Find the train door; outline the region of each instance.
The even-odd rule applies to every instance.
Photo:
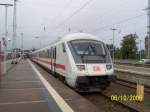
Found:
[[[53,75],[55,75],[55,72],[56,68],[55,70],[56,64],[56,47],[52,47],[51,52],[51,58],[52,56],[51,61],[51,70]]]
[[[54,57],[54,73],[56,73],[56,48],[55,46],[53,51]]]

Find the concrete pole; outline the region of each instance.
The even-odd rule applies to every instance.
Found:
[[[149,60],[150,56],[150,0],[148,0],[148,8],[147,9],[148,11],[147,16],[148,14],[147,18],[148,16],[147,21],[147,25],[148,23],[147,30],[147,40],[148,38],[147,43],[147,47],[148,45],[147,52],[147,57]]]
[[[112,56],[111,49],[112,51],[111,47],[111,44],[114,44],[112,42],[112,38],[108,40],[110,40],[109,50]]]
[[[16,25],[17,27],[16,20],[16,4],[17,0],[14,0],[14,6],[13,19],[13,33],[12,46],[13,57],[12,64],[14,63],[17,64],[16,55],[17,51],[16,50]],[[13,52],[13,50],[14,50],[14,51]]]
[[[115,36],[115,31],[118,29],[112,28],[111,29],[113,32],[113,63],[114,61],[115,49],[115,38],[114,40]]]
[[[6,68],[7,54],[7,32],[8,34],[7,29],[7,10],[8,6],[6,4],[5,9],[5,35],[4,42],[5,40],[4,51],[4,56],[3,60],[4,58],[3,62],[4,66],[3,67],[3,73],[6,74],[6,69],[8,68]]]
[[[8,35],[7,28],[7,7],[10,6],[14,6],[11,4],[0,4],[1,5],[5,6],[5,35],[4,42],[5,40],[4,51],[4,75],[6,72],[6,62],[7,48],[7,33]],[[0,43],[0,76],[1,74],[1,41]]]
[[[7,28],[7,8],[10,6],[14,6],[11,4],[0,4],[0,5],[5,6],[5,36],[3,41],[5,41],[4,44],[5,44],[4,47],[4,57],[3,64],[4,64],[3,71],[5,75],[6,73],[6,65],[7,51],[7,37],[8,33]]]
[[[24,51],[23,38],[23,33],[21,33],[21,43],[22,55],[23,60],[24,58]]]
[[[142,56],[141,55],[142,50],[141,52],[141,41],[143,40],[139,40],[140,48],[140,61]]]

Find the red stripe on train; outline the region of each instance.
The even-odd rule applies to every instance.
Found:
[[[50,61],[43,60],[41,59],[36,59],[47,64],[50,64],[51,66],[51,64],[57,68],[59,68],[65,70],[66,69],[65,65],[61,64],[53,63]]]

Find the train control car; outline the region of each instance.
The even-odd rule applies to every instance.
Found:
[[[35,51],[31,54],[32,60],[49,70],[54,76],[64,81],[68,85],[76,90],[81,91],[97,91],[102,90],[109,86],[111,82],[111,81],[115,80],[116,76],[114,75],[114,71],[113,64],[111,59],[110,54],[106,46],[99,38],[89,34],[81,33],[75,33],[73,34],[69,34],[50,44],[44,48]]]

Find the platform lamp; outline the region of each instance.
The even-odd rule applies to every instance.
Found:
[[[11,46],[10,42],[11,44],[11,39],[9,37],[8,39],[7,42],[8,40],[7,48],[7,52],[8,56],[9,54],[8,55],[9,51],[12,51],[11,50],[10,44]],[[11,53],[12,52],[10,52],[10,53]]]
[[[10,45],[9,43],[11,42],[11,40],[9,37],[7,41],[8,41],[8,42],[7,46],[11,46]]]

